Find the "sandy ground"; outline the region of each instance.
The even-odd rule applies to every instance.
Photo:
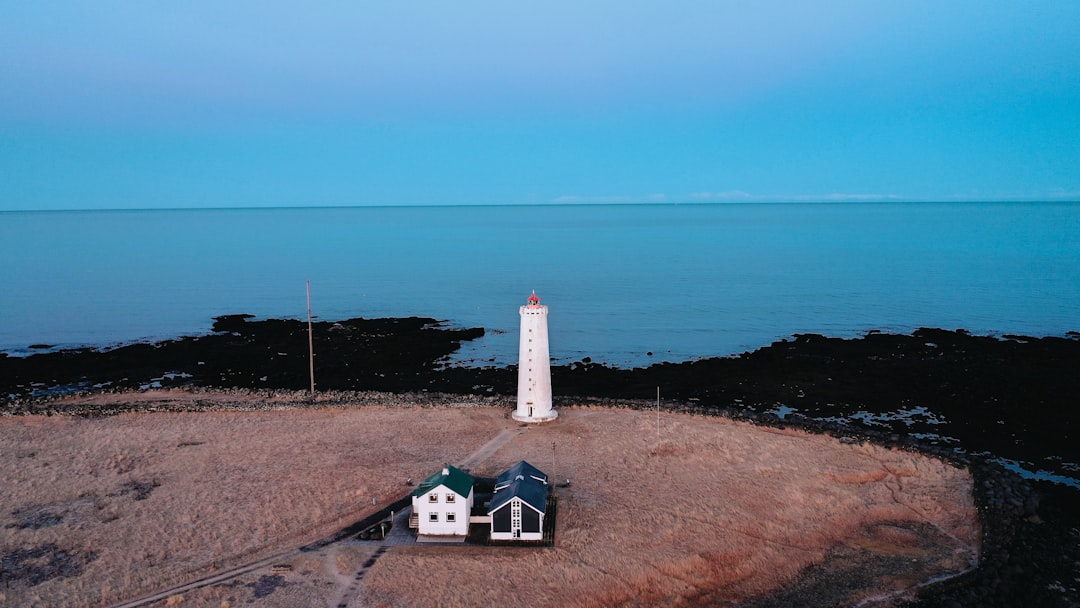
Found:
[[[558,489],[559,513],[555,548],[393,547],[371,561],[378,546],[345,542],[293,557],[290,572],[256,571],[228,582],[173,597],[159,605],[208,606],[469,606],[720,605],[748,601],[765,605],[788,589],[823,605],[858,604],[970,566],[979,537],[969,475],[942,462],[915,454],[792,431],[767,430],[722,419],[663,414],[658,439],[654,413],[593,408],[565,408],[556,424],[522,428],[501,408],[364,408],[348,409],[126,414],[104,418],[0,417],[0,468],[6,488],[0,496],[0,547],[5,571],[0,606],[102,606],[154,592],[311,542],[378,509],[378,505],[407,494],[406,478],[421,479],[445,463],[461,464],[473,453],[472,472],[492,476],[523,457],[571,486]],[[507,429],[516,431],[494,451],[481,448]]]

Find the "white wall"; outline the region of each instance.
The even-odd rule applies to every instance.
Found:
[[[471,489],[467,498],[457,494],[445,486],[441,485],[420,496],[414,496],[412,500],[414,513],[418,515],[418,533],[424,535],[434,535],[439,536],[446,535],[467,536],[469,527],[469,518],[473,502],[473,493]],[[447,513],[452,513],[456,516],[454,522],[447,522]],[[430,513],[437,513],[437,522],[430,521]],[[447,495],[455,495],[452,503],[447,501]],[[433,494],[436,498],[436,503],[429,500]]]
[[[530,419],[542,420],[550,418],[555,415],[552,409],[552,393],[550,375],[550,361],[548,331],[548,307],[541,305],[520,307],[519,370],[517,404],[514,419]]]
[[[539,519],[541,532],[534,533],[526,532],[521,532],[519,537],[515,538],[513,534],[513,529],[509,532],[495,532],[493,529],[490,533],[491,540],[502,540],[539,541],[543,540],[544,518],[544,514],[540,512]],[[515,497],[502,508],[507,509],[513,508],[511,503],[516,501],[521,503],[522,510],[528,509],[534,511],[536,510],[530,506],[519,498]]]

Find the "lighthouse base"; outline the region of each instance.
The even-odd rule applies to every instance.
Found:
[[[512,413],[512,419],[516,421],[527,423],[542,423],[554,421],[558,416],[558,412],[552,409],[542,415],[535,415],[531,416],[521,413],[516,410]]]

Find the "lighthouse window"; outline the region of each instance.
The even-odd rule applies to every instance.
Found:
[[[446,502],[449,503],[454,503],[455,501],[455,495],[451,493],[447,493],[449,494],[446,494]]]
[[[437,503],[438,501],[438,495],[435,493],[433,493],[429,495],[429,503]]]
[[[429,522],[438,522],[439,520],[438,513],[436,512],[432,512],[430,513],[429,514]]]
[[[449,522],[455,522],[456,520],[456,514],[452,512],[447,512],[446,515],[446,521]]]

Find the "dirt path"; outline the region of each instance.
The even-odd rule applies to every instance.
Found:
[[[170,596],[179,595],[189,591],[221,583],[235,578],[261,568],[266,568],[276,563],[286,561],[300,552],[297,548],[287,552],[276,555],[210,576],[137,599],[114,604],[109,608],[134,608],[156,602],[167,600]]]
[[[336,608],[352,608],[364,605],[359,593],[359,589],[365,574],[387,550],[388,546],[381,546],[376,549],[352,575],[353,576],[344,579],[344,588],[339,592],[337,601],[330,605]]]
[[[470,468],[484,461],[500,448],[514,438],[526,431],[528,427],[515,427],[505,429],[485,444],[464,459],[459,466],[462,468]]]

